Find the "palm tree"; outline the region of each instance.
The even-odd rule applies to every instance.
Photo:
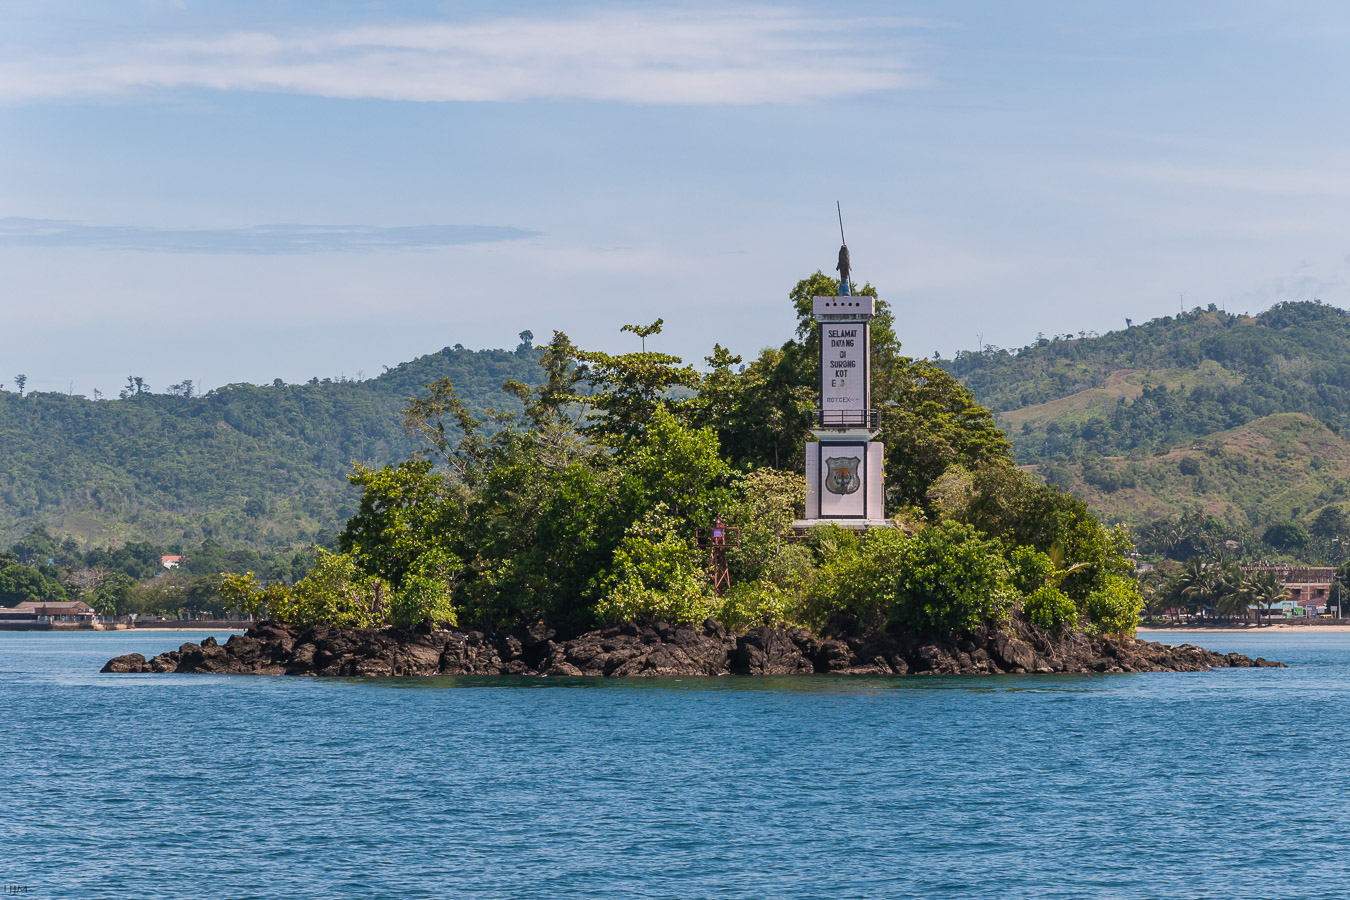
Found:
[[[1151,618],[1156,618],[1161,616],[1169,609],[1176,605],[1170,584],[1158,570],[1151,570],[1140,574],[1137,579],[1141,597],[1144,602],[1143,612]]]
[[[1347,586],[1350,586],[1350,560],[1338,566],[1334,575],[1329,600],[1334,602],[1337,608],[1338,619],[1345,616],[1344,606],[1347,593]]]
[[[1253,592],[1253,583],[1245,577],[1240,567],[1235,564],[1229,564],[1223,568],[1217,586],[1217,600],[1215,607],[1217,611],[1229,617],[1240,614],[1245,617]]]
[[[1198,556],[1193,556],[1186,563],[1187,568],[1179,578],[1180,595],[1187,601],[1187,605],[1199,613],[1203,621],[1207,610],[1221,595],[1222,574],[1219,564],[1207,564]]]
[[[1263,606],[1268,620],[1270,610],[1274,603],[1289,599],[1291,593],[1282,580],[1274,570],[1267,569],[1261,572],[1253,581],[1252,598],[1259,606]],[[1260,611],[1258,609],[1258,625]]]

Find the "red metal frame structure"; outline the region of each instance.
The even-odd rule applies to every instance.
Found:
[[[707,548],[709,552],[709,568],[712,573],[715,595],[721,598],[730,587],[730,578],[726,555],[726,548],[740,545],[740,526],[727,526],[719,516],[710,528],[696,528],[696,544],[701,548]]]

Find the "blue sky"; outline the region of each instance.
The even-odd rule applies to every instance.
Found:
[[[1350,136],[1345,114],[1350,6],[1297,2],[675,4],[207,2],[12,0],[0,10],[0,296],[8,339],[0,345],[0,383],[26,372],[31,390],[112,391],[132,373],[159,389],[188,377],[202,384],[367,374],[449,344],[514,347],[517,331],[564,329],[583,347],[627,348],[621,324],[666,319],[659,347],[697,361],[716,339],[749,356],[791,334],[786,292],[797,279],[834,263],[840,199],[858,278],[872,281],[895,307],[905,349],[916,355],[1029,342],[1038,334],[1103,331],[1199,304],[1254,312],[1282,299],[1315,299],[1350,307]]]

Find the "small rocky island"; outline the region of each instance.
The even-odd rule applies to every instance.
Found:
[[[643,340],[641,352],[616,355],[579,349],[559,330],[539,356],[540,380],[502,384],[524,412],[477,418],[447,376],[428,384],[405,410],[405,428],[423,444],[414,458],[375,470],[357,464],[348,480],[364,489],[359,508],[337,539],[337,554],[319,546],[303,579],[262,583],[251,573],[222,574],[219,590],[228,607],[266,621],[220,646],[213,638],[147,659],[134,653],[111,660],[103,671],[345,676],[509,675],[578,677],[852,674],[865,675],[1139,672],[1281,665],[1187,645],[1172,647],[1131,638],[1143,606],[1128,532],[1101,523],[1083,501],[1019,467],[993,414],[941,367],[902,355],[892,309],[868,286],[854,290],[844,246],[837,281],[818,271],[791,291],[798,337],[747,365],[716,344],[705,377],[676,357],[645,350],[663,320],[621,328]],[[803,388],[819,379],[818,408],[805,416]]]
[[[701,626],[617,626],[565,639],[544,624],[500,634],[471,631],[344,629],[323,626],[297,627],[265,621],[220,645],[212,637],[148,659],[139,654],[120,655],[103,666],[104,673],[191,673],[389,677],[393,676],[482,675],[650,677],[742,675],[932,675],[1197,671],[1221,667],[1284,667],[1282,663],[1230,653],[1221,654],[1189,645],[1173,646],[1126,637],[1092,638],[1082,633],[1056,640],[1022,623],[967,635],[891,633],[824,640],[804,629],[759,627],[736,635],[710,619]]]

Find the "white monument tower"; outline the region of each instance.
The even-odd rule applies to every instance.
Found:
[[[812,432],[817,440],[806,443],[806,519],[798,524],[807,528],[825,520],[847,528],[892,527],[884,515],[883,444],[874,440],[879,430],[879,413],[871,406],[870,371],[870,322],[876,316],[875,298],[850,295],[848,247],[844,244],[839,253],[840,286],[838,297],[813,297],[813,314],[820,327],[820,404],[814,415]]]

